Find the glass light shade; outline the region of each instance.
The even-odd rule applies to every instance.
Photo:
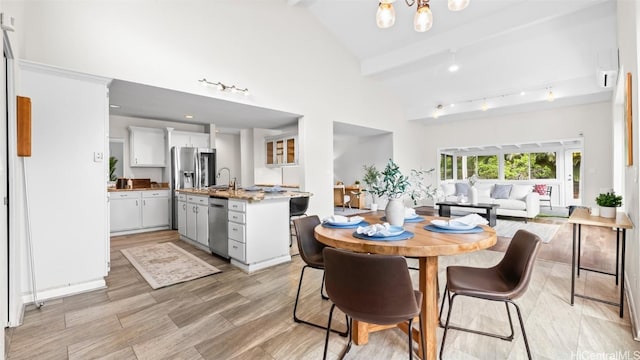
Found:
[[[547,101],[552,102],[555,100],[555,96],[553,92],[550,90],[547,95]]]
[[[458,65],[454,63],[452,64],[448,67],[448,71],[451,72],[457,72],[459,69],[459,65]]]
[[[376,16],[376,22],[378,27],[383,29],[388,28],[394,25],[395,21],[395,11],[391,3],[387,3],[381,2],[379,5]]]
[[[448,0],[448,6],[449,10],[454,11],[459,11],[465,9],[469,4],[469,0]]]
[[[414,27],[415,31],[420,32],[426,32],[432,27],[433,23],[433,16],[431,11],[429,5],[426,5],[419,8],[418,9],[414,17]]]

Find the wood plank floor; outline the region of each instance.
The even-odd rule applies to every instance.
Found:
[[[291,263],[283,264],[248,275],[234,268],[226,262],[179,240],[174,230],[112,238],[112,267],[105,289],[49,301],[40,309],[29,307],[25,313],[23,325],[6,331],[8,359],[318,359],[322,357],[324,331],[293,322],[291,314],[303,261],[296,255]],[[564,224],[550,244],[544,244],[528,292],[519,300],[534,359],[575,359],[581,356],[640,350],[640,343],[633,341],[627,307],[624,318],[619,319],[616,307],[580,299],[573,306],[569,305],[570,283],[570,267],[566,262],[571,240],[571,227],[562,219],[550,219]],[[224,271],[218,274],[164,288],[153,290],[119,251],[124,248],[164,241],[170,241]],[[445,356],[449,359],[525,359],[526,355],[520,330],[516,327],[516,339],[511,342],[453,331],[448,336]],[[488,331],[509,332],[503,305],[462,298],[457,304],[451,322]],[[369,344],[352,348],[347,358],[370,359],[407,359],[406,337],[397,329],[371,334]],[[331,302],[321,300],[319,294],[322,272],[311,269],[306,271],[298,316],[325,324]],[[585,229],[589,245],[584,245],[584,265],[612,267],[611,230]],[[612,277],[588,272],[577,281],[577,289],[590,295],[615,300],[618,292]],[[502,252],[487,250],[465,255],[440,258],[440,285],[444,287],[444,269],[449,265],[492,266],[502,257]],[[346,343],[345,337],[331,336],[330,358],[337,358]],[[336,326],[344,329],[344,318],[337,313],[334,318]],[[500,239],[494,250],[502,250],[509,239]],[[412,273],[417,288],[417,271]],[[438,329],[438,342],[443,332]]]

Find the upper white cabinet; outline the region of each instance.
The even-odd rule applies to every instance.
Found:
[[[156,128],[149,128],[129,126],[130,136],[130,167],[165,167],[165,130]]]
[[[209,141],[209,134],[203,133],[198,133],[182,131],[171,131],[171,141],[170,147],[178,146],[183,147],[210,148]]]
[[[297,154],[297,140],[296,136],[287,136],[265,138],[265,153],[266,155],[265,164],[270,167],[277,166],[281,166],[296,165],[298,161]]]

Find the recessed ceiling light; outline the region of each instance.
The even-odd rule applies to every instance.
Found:
[[[120,108],[120,106],[115,104],[110,104],[110,106],[109,104],[110,108]]]
[[[448,69],[449,72],[457,72],[459,70],[459,66],[457,64],[453,64],[449,66]]]
[[[455,105],[456,104],[452,103],[451,102],[450,107],[455,107]]]
[[[185,115],[184,117],[187,119],[193,119],[194,116],[192,115]]]
[[[527,93],[525,91],[521,91],[520,94],[522,96],[523,96]]]

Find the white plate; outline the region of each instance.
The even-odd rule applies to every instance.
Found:
[[[414,219],[420,217],[420,215],[416,214],[414,214],[412,215],[404,218],[409,220],[411,219]]]
[[[452,225],[448,222],[450,221],[442,220],[431,220],[431,224],[432,224],[437,227],[444,229],[457,230],[468,230],[472,229],[476,227],[476,225],[466,225],[458,224]]]
[[[324,223],[336,226],[351,225],[359,224],[364,220],[361,220],[357,222],[353,222],[349,221],[345,222],[336,222],[329,220],[325,220]]]
[[[390,226],[388,230],[389,232],[389,234],[388,235],[376,234],[369,236],[372,237],[378,237],[382,238],[383,237],[387,237],[396,236],[402,234],[404,231],[403,227],[399,226]]]

